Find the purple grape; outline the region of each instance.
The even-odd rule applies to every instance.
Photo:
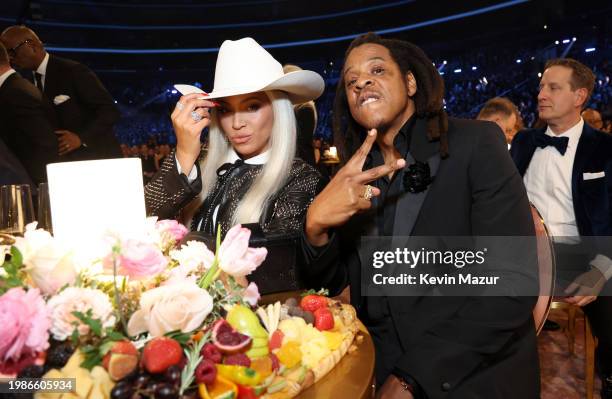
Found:
[[[181,372],[180,368],[176,365],[173,365],[168,368],[165,373],[165,380],[169,383],[173,385],[177,385],[180,383],[181,379]]]
[[[157,388],[155,390],[155,399],[178,399],[179,396],[177,388],[171,385],[166,383],[161,383],[163,384],[158,384]]]

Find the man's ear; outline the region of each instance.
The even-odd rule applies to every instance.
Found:
[[[408,95],[411,97],[415,95],[417,91],[417,84],[416,79],[412,72],[408,72],[405,77],[406,81]]]
[[[586,106],[586,101],[588,94],[588,90],[585,88],[580,88],[575,91],[575,106],[580,106],[581,108],[585,108]]]

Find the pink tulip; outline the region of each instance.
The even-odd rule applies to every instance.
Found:
[[[219,249],[219,267],[226,273],[235,277],[243,277],[253,272],[265,259],[267,255],[267,248],[249,248],[250,230],[239,225],[236,225],[229,230]]]

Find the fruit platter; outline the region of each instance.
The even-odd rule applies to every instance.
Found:
[[[198,399],[266,399],[330,397],[366,397],[373,372],[373,351],[370,339],[351,306],[329,297],[325,291],[284,293],[261,298],[254,283],[248,283],[248,276],[266,259],[266,249],[248,247],[250,231],[238,225],[228,231],[222,241],[219,231],[214,251],[197,241],[181,242],[188,229],[174,221],[159,221],[152,219],[144,233],[137,237],[122,237],[112,234],[84,250],[67,246],[33,224],[28,227],[23,237],[0,247],[4,261],[0,270],[0,323],[6,327],[0,330],[0,378],[74,379],[75,387],[69,392],[31,392],[36,399]]]

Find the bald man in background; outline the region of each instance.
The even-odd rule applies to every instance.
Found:
[[[58,137],[60,161],[67,161],[112,158],[121,158],[120,146],[112,130],[120,115],[110,94],[92,71],[82,64],[47,53],[43,44],[35,32],[24,26],[15,25],[4,30],[0,36],[0,40],[7,49],[11,64],[16,68],[28,72],[30,78],[43,95],[47,115]]]
[[[504,134],[507,144],[510,145],[515,134],[519,131],[522,124],[522,121],[516,105],[508,99],[504,97],[494,97],[486,102],[476,118],[479,120],[484,120],[494,122],[498,125]]]
[[[583,111],[581,115],[585,122],[592,127],[598,130],[602,130],[603,126],[603,121],[601,113],[596,110],[591,108],[588,108]]]

